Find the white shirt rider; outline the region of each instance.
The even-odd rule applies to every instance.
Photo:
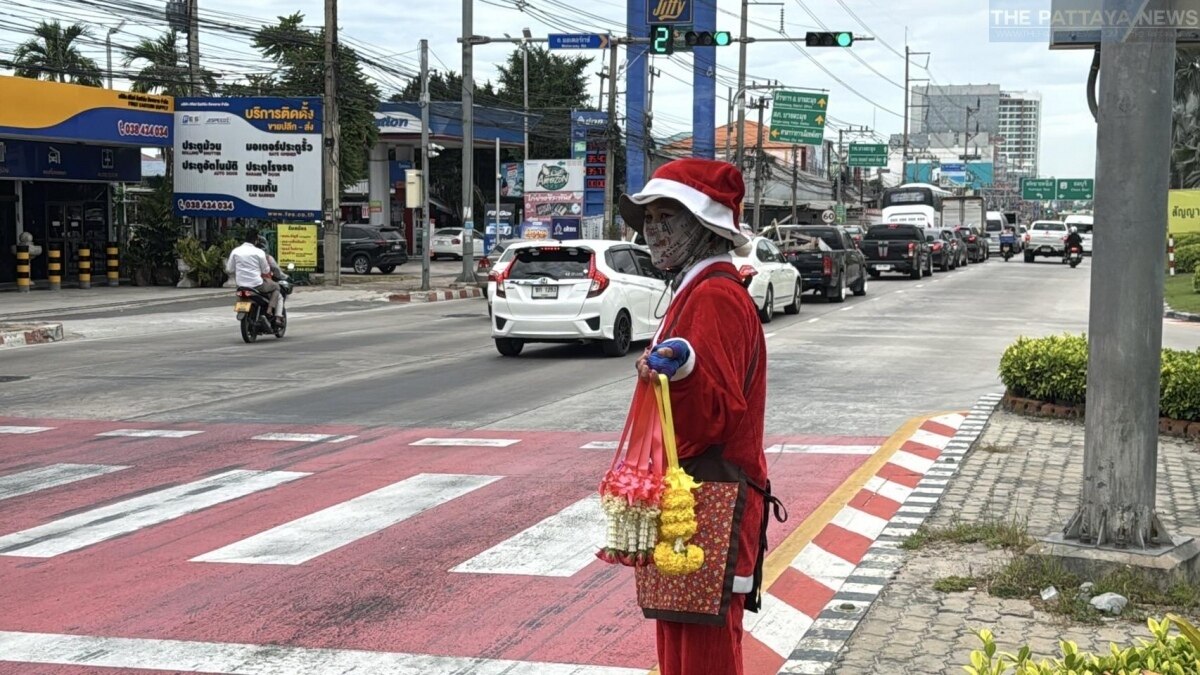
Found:
[[[252,243],[246,242],[232,250],[226,266],[226,272],[233,274],[238,287],[258,288],[264,281],[264,274],[268,279],[271,271],[266,254]]]

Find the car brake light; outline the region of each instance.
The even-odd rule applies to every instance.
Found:
[[[754,277],[758,273],[756,269],[749,265],[742,265],[739,270],[739,274],[744,282]]]
[[[933,245],[933,250],[936,251],[940,251],[942,248],[942,243],[940,242],[935,242]]]
[[[916,244],[913,242],[909,242],[908,247],[908,256],[911,257],[915,252],[916,248]]]
[[[461,239],[456,238],[452,240],[452,245],[459,245],[462,243]]]
[[[1023,238],[1024,242],[1028,243],[1029,242],[1031,241],[1031,235],[1028,233],[1026,233]]]
[[[489,281],[494,281],[496,284],[496,289],[495,291],[496,297],[502,298],[506,298],[505,287],[505,283],[511,268],[507,268],[498,274],[494,271],[489,273],[488,277]]]
[[[609,284],[609,278],[598,270],[595,263],[594,257],[589,260],[588,278],[592,280],[589,288],[588,297],[595,297],[603,293],[607,288]]]
[[[485,256],[479,260],[477,265],[477,269],[485,269],[491,267],[491,263],[489,259]]]
[[[977,241],[977,237],[976,235],[973,235],[969,236],[968,241],[973,243]]]
[[[830,256],[823,256],[822,260],[823,276],[832,276],[833,270],[833,265],[832,260]]]
[[[236,292],[238,297],[247,298],[251,297],[251,295],[250,291],[242,290]]]

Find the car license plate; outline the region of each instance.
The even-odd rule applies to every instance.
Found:
[[[1052,252],[1052,247],[1048,246],[1043,246],[1039,248],[1040,252],[1047,253]]]
[[[402,246],[398,243],[391,245],[392,250],[400,250]]]
[[[879,271],[889,271],[892,269],[892,265],[877,265],[876,264],[875,269]]]
[[[534,299],[557,299],[558,295],[558,286],[532,286],[531,297]]]
[[[235,312],[249,312],[251,308],[251,303],[247,301],[245,302],[237,302],[235,305]]]

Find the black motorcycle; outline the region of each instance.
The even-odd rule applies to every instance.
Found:
[[[237,298],[235,305],[236,316],[240,323],[242,339],[247,343],[254,343],[260,335],[272,334],[278,339],[284,337],[287,327],[286,300],[293,290],[293,285],[289,280],[276,278],[282,296],[277,320],[273,323],[269,314],[270,296],[248,287],[239,287],[236,292]]]
[[[1067,257],[1067,261],[1071,268],[1075,268],[1082,262],[1083,252],[1081,247],[1076,246],[1072,246],[1069,251]]]

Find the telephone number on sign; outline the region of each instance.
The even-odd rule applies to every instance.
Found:
[[[233,211],[235,207],[234,201],[222,200],[207,200],[181,199],[177,201],[178,210],[182,212],[191,211]]]

